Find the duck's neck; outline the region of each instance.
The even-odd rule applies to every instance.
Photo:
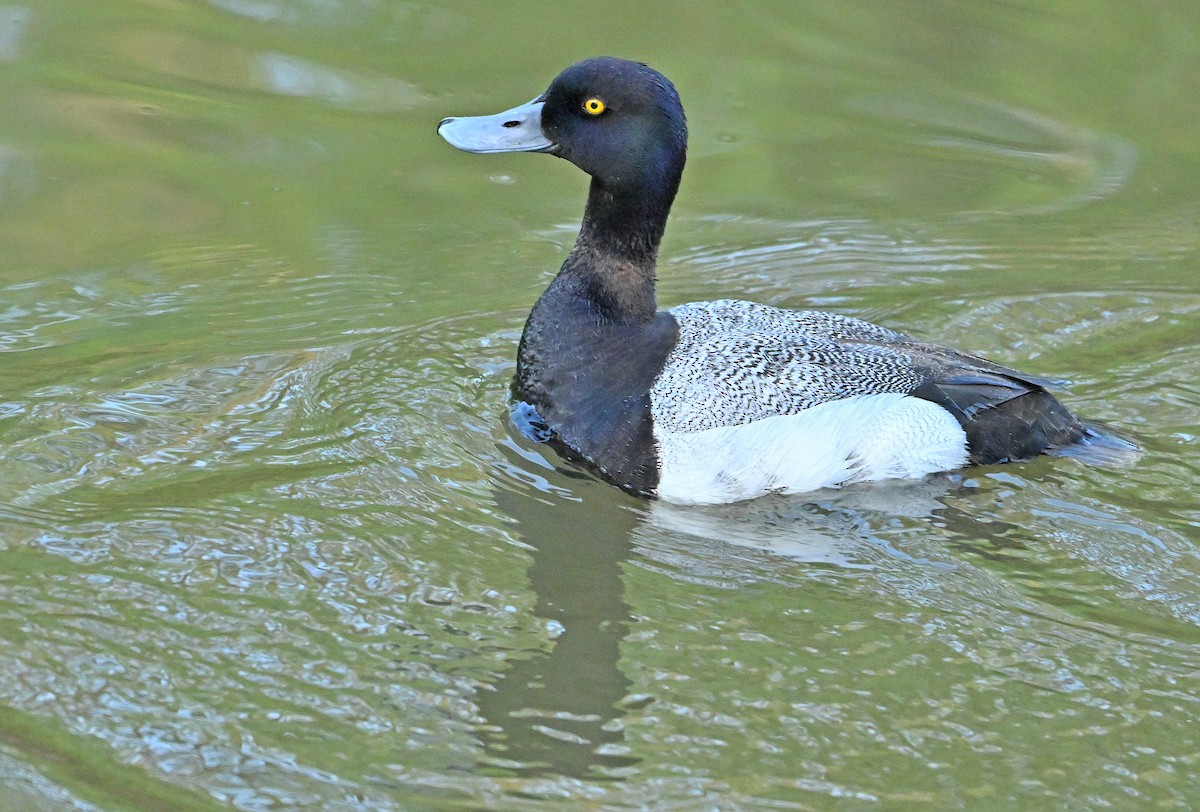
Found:
[[[677,177],[648,195],[646,186],[632,189],[614,188],[593,177],[579,236],[553,285],[587,299],[601,317],[619,322],[645,322],[651,320],[656,312],[655,281],[656,260],[670,207],[678,185]]]

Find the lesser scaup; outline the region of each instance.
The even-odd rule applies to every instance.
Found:
[[[678,94],[669,80],[644,64],[601,56],[568,67],[535,100],[494,116],[445,118],[437,130],[451,145],[472,153],[540,151],[568,159],[592,177],[579,237],[557,276],[533,308],[521,338],[514,389],[515,413],[566,456],[586,462],[611,482],[629,491],[681,503],[726,503],[774,492],[794,493],[868,480],[917,477],[964,466],[1018,460],[1084,443],[1123,444],[1077,419],[1046,388],[1047,382],[968,354],[935,346],[860,320],[824,312],[794,311],[734,300],[684,304],[662,312],[655,305],[656,254],[686,160],[687,126]]]

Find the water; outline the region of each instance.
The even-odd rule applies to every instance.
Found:
[[[381,809],[570,806],[682,808],[1006,808],[1193,807],[1200,795],[1196,673],[1200,673],[1199,386],[1200,13],[1193,4],[1056,3],[1042,9],[984,3],[726,3],[529,7],[346,0],[43,1],[0,5],[0,677],[0,806],[27,809]],[[569,468],[508,426],[507,390],[522,319],[571,243],[586,184],[570,165],[541,156],[463,156],[433,132],[442,115],[493,112],[535,96],[563,65],[596,52],[643,58],[673,77],[690,112],[690,163],[664,245],[661,302],[737,296],[780,306],[832,308],[1072,383],[1068,404],[1134,438],[1144,450],[1136,464],[1104,468],[1058,459],[718,508],[686,509],[636,500]]]

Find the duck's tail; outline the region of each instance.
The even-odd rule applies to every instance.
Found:
[[[1082,436],[1076,441],[1062,445],[1048,447],[1045,453],[1053,456],[1073,458],[1089,464],[1110,466],[1129,465],[1136,461],[1141,454],[1141,450],[1136,444],[1104,426],[1090,421],[1080,421],[1083,431]]]

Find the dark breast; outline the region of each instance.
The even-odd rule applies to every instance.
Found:
[[[549,429],[549,442],[563,456],[586,464],[612,483],[635,494],[650,495],[657,486],[659,476],[651,416],[649,391],[678,337],[678,326],[670,313],[658,313],[650,322],[616,323],[592,314],[581,300],[551,301],[542,300],[531,315],[522,337],[514,389],[515,397],[531,405]]]

